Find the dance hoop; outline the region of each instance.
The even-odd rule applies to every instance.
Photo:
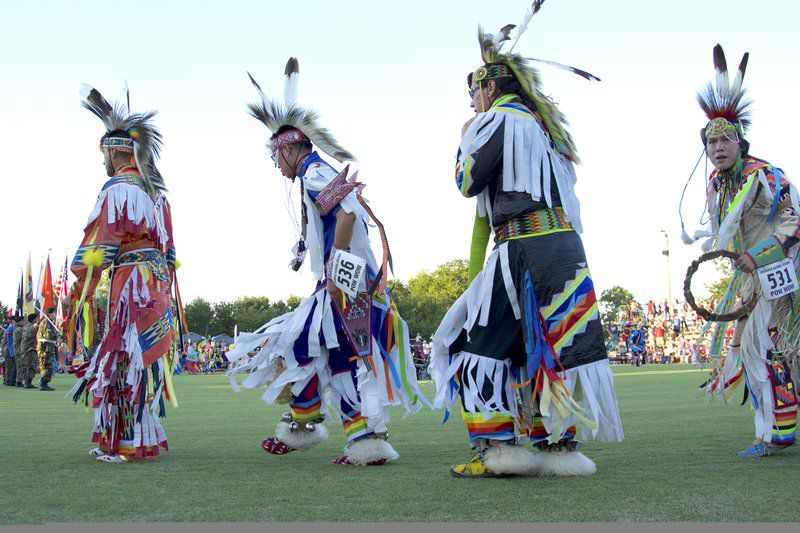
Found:
[[[691,291],[691,279],[702,263],[723,257],[736,261],[740,254],[723,250],[704,253],[696,260],[692,262],[687,270],[686,277],[684,283],[684,294],[686,301],[696,313],[707,321],[720,322],[724,322],[735,321],[749,314],[753,309],[758,299],[755,294],[750,302],[743,302],[739,309],[729,313],[723,314],[716,314],[700,306],[696,303]]]

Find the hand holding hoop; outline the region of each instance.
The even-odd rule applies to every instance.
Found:
[[[692,262],[687,270],[686,277],[684,283],[684,294],[686,301],[696,313],[707,321],[722,322],[736,321],[749,314],[753,309],[758,299],[754,294],[751,302],[743,302],[740,308],[729,313],[721,314],[716,314],[700,306],[696,303],[691,291],[691,281],[692,277],[697,271],[701,263],[724,257],[735,261],[739,258],[739,254],[723,250],[704,253],[696,260]]]

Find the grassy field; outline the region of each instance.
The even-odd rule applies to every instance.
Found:
[[[616,383],[626,438],[622,444],[587,443],[583,451],[597,463],[598,473],[590,478],[455,479],[448,472],[449,466],[470,457],[465,431],[458,416],[442,427],[442,413],[428,411],[403,419],[398,411],[390,426],[391,441],[402,458],[384,467],[343,467],[330,464],[341,453],[344,437],[341,426],[331,424],[331,439],[310,452],[273,457],[260,450],[260,440],[272,431],[285,406],[266,406],[255,391],[232,393],[225,376],[175,376],[180,408],[169,409],[164,423],[172,449],[157,462],[144,464],[102,464],[88,456],[91,414],[62,398],[73,378],[57,375],[52,393],[0,387],[0,456],[3,467],[0,488],[0,524],[64,522],[243,521],[729,521],[800,522],[800,511],[793,496],[800,492],[800,445],[771,458],[743,460],[735,454],[752,440],[752,414],[749,408],[704,402],[696,389],[707,374],[687,366],[631,368],[615,367]],[[433,385],[425,383],[425,392],[432,396]]]

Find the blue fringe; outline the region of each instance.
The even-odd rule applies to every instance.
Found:
[[[525,323],[526,330],[525,343],[525,348],[527,356],[527,368],[529,376],[533,376],[544,360],[546,369],[551,369],[555,367],[555,362],[551,348],[547,343],[543,328],[543,322],[536,299],[533,283],[530,272],[525,272],[523,289],[524,293]]]

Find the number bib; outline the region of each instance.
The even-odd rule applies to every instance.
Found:
[[[762,267],[757,270],[763,293],[767,300],[773,300],[792,293],[798,290],[798,281],[792,259],[788,258],[781,261]]]
[[[331,274],[334,284],[352,298],[355,298],[365,276],[366,268],[366,261],[359,257],[343,250],[336,250],[333,261],[333,266]]]

